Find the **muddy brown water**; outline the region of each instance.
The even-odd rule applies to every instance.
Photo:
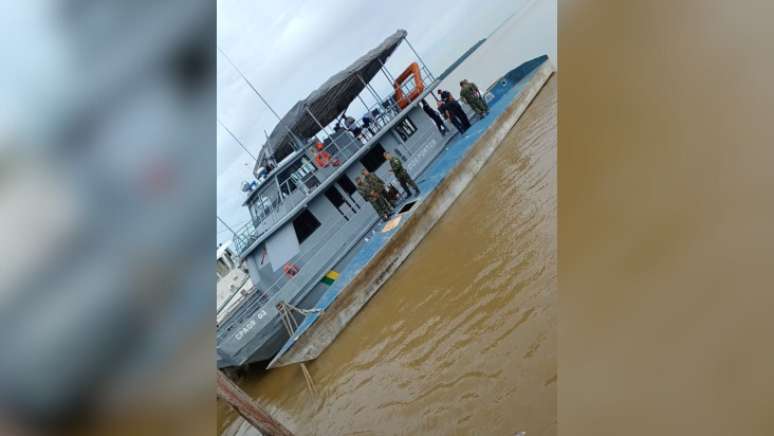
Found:
[[[528,435],[556,435],[556,326],[557,322],[556,237],[556,79],[554,75],[486,165],[408,259],[318,359],[307,364],[320,393],[309,394],[298,365],[249,374],[240,381],[242,388],[297,434],[331,435],[380,434],[511,434],[526,430]],[[234,420],[234,414],[221,406],[221,432]]]

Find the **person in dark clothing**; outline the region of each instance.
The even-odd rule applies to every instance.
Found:
[[[451,93],[447,91],[443,91],[443,99],[446,104],[447,109],[452,117],[456,117],[459,121],[460,125],[463,127],[463,131],[466,131],[471,125],[469,120],[462,107],[458,101],[453,97]]]
[[[439,104],[439,109],[455,126],[460,133],[461,134],[465,132],[471,125],[467,116],[461,106],[448,91],[442,90],[437,91],[441,97],[441,104]]]
[[[373,122],[373,118],[371,114],[367,113],[362,116],[361,120],[364,128],[369,132],[371,136],[375,135],[376,132],[374,130],[372,126]]]
[[[443,118],[450,121],[454,126],[460,134],[463,134],[465,129],[458,118],[452,115],[448,107],[447,103],[442,101],[438,101],[438,111],[442,114]]]
[[[433,120],[437,127],[440,133],[445,136],[448,131],[448,126],[447,128],[445,124],[438,112],[431,108],[423,98],[420,103],[420,104],[425,113]]]
[[[468,118],[468,116],[462,108],[462,105],[456,100],[452,100],[451,104],[454,109],[454,111],[462,124],[466,131],[470,128],[470,121]]]
[[[342,118],[344,127],[352,133],[354,137],[361,141],[364,141],[364,137],[362,135],[362,128],[358,126],[356,121],[354,117],[348,116],[345,112]]]

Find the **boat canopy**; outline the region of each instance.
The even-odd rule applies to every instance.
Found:
[[[280,158],[293,150],[291,131],[302,140],[311,138],[321,130],[317,121],[324,126],[335,120],[361,92],[365,87],[363,82],[368,83],[379,71],[382,66],[406,36],[407,32],[403,30],[398,30],[379,45],[362,56],[348,67],[331,77],[318,88],[311,92],[309,96],[295,104],[279,122],[267,139],[268,150],[275,150],[275,158]],[[309,113],[314,113],[314,119]]]

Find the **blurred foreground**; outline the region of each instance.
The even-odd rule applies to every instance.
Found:
[[[215,5],[207,1],[115,2],[75,0],[58,2],[18,2],[4,6],[3,27],[9,36],[3,39],[7,67],[0,75],[0,89],[4,102],[0,117],[0,237],[6,255],[0,279],[0,434],[44,434],[71,431],[99,434],[177,434],[172,426],[184,418],[188,428],[177,427],[182,434],[212,434],[214,402],[213,271],[215,196],[214,91]]]

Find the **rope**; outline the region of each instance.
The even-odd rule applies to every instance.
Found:
[[[280,313],[283,324],[289,335],[292,336],[298,327],[295,317],[291,316],[290,311],[293,310],[303,314],[322,311],[319,309],[304,310],[284,302],[279,302],[277,308],[279,313]],[[300,363],[301,369],[308,388],[312,393],[316,394],[317,392],[314,382],[305,364],[306,363]]]
[[[289,309],[293,310],[302,315],[305,315],[313,313],[317,313],[322,312],[322,309],[320,308],[306,309],[302,309],[288,303],[284,303]]]

